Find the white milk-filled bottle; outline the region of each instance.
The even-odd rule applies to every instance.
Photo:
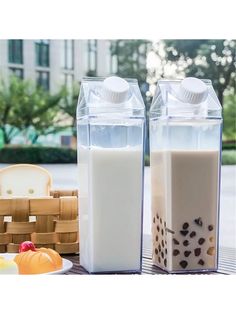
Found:
[[[137,81],[129,79],[125,80],[118,77],[111,77],[107,78],[83,78],[77,109],[77,125],[79,196],[79,205],[80,263],[89,273],[122,272],[141,272],[142,232],[143,181],[143,160],[145,109]]]
[[[216,270],[218,265],[218,224],[221,151],[222,115],[222,109],[215,92],[210,81],[193,78],[186,78],[182,80],[171,81],[163,80],[158,81],[157,87],[150,111],[150,156],[151,178],[152,232],[153,256],[153,263],[159,267],[173,273],[193,271],[194,272]]]

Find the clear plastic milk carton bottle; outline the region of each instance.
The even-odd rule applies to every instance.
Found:
[[[151,185],[152,223],[153,257],[153,263],[169,272],[179,272],[216,270],[218,261],[218,225],[221,147],[222,109],[210,81],[193,78],[188,78],[175,81],[159,80],[150,111],[150,151]]]
[[[77,110],[77,129],[79,177],[79,203],[80,263],[89,273],[110,272],[141,272],[142,224],[143,184],[143,155],[145,112],[143,100],[136,80],[127,80],[117,77],[107,78],[85,78],[82,83]]]

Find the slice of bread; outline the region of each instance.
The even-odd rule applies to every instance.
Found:
[[[15,164],[17,165],[10,166],[0,169],[0,194],[1,198],[22,197],[41,197],[50,195],[50,191],[52,184],[52,179],[50,173],[45,169],[41,167],[33,165],[27,164]]]

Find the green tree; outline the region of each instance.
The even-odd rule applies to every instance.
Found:
[[[165,40],[165,44],[166,58],[170,61],[174,63],[181,61],[186,76],[194,76],[200,78],[206,78],[211,80],[216,91],[217,91],[218,97],[222,105],[224,100],[224,93],[227,89],[231,89],[235,94],[236,90],[236,40]]]
[[[20,131],[15,128],[14,120],[14,116],[12,111],[13,107],[13,102],[15,102],[15,97],[13,97],[13,96],[15,89],[15,85],[12,80],[8,88],[7,86],[3,80],[1,80],[0,85],[0,129],[1,129],[3,133],[4,141],[6,144],[10,143],[11,139]]]
[[[76,136],[76,111],[79,93],[80,89],[80,85],[78,84],[74,84],[71,92],[69,91],[67,91],[64,95],[63,100],[60,104],[60,108],[66,115],[70,117],[71,121],[70,125],[68,125],[72,128],[72,132],[73,136]]]
[[[225,99],[224,104],[225,102],[223,114],[224,120],[223,133],[225,141],[226,140],[232,140],[236,141],[236,94],[230,94],[226,96],[225,95]]]
[[[47,92],[39,87],[35,87],[35,85],[29,81],[24,81],[15,77],[11,77],[9,84],[7,86],[2,80],[0,87],[0,127],[3,131],[5,143],[10,143],[12,139],[16,134],[16,130],[21,131],[28,142],[27,133],[29,128],[33,128],[35,133],[33,137],[30,141],[36,143],[38,136],[56,132],[63,127],[58,124],[62,121],[59,114],[60,109],[59,104],[64,94],[63,90],[54,95],[51,95]]]

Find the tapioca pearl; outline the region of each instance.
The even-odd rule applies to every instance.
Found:
[[[214,242],[214,237],[212,235],[209,239],[210,242]]]
[[[157,230],[159,233],[160,229],[159,225],[157,225],[157,226]]]
[[[159,243],[158,247],[159,253],[161,250],[161,245]]]
[[[188,263],[187,261],[183,260],[181,261],[180,261],[179,265],[184,269],[187,267]]]
[[[184,256],[187,257],[191,254],[191,251],[186,250],[185,252],[184,250]]]
[[[210,247],[209,249],[208,247],[207,254],[211,256],[215,255],[215,247]]]
[[[205,241],[205,239],[204,238],[200,238],[198,241],[199,245],[202,245]]]
[[[158,243],[158,239],[159,239],[157,234],[156,236],[156,240]]]
[[[175,245],[179,245],[180,244],[178,240],[174,238],[173,237],[173,242]]]
[[[208,230],[211,231],[215,228],[214,227],[213,225],[208,225]]]
[[[190,245],[189,244],[189,242],[190,241],[187,240],[183,241],[183,245],[186,246]]]
[[[200,259],[198,262],[199,265],[203,266],[205,264],[204,260]]]
[[[195,219],[194,220],[194,221],[197,225],[202,227],[203,225],[202,219],[203,218],[199,217]]]
[[[180,254],[180,251],[176,249],[174,249],[173,252],[173,256],[176,256]]]
[[[185,236],[190,232],[188,230],[180,230],[181,235]]]
[[[156,247],[155,249],[155,253],[157,256],[158,252],[158,249]]]
[[[159,218],[159,214],[157,212],[156,217],[158,220]]]
[[[158,260],[158,262],[161,263],[161,259],[159,255]]]
[[[164,222],[164,226],[166,229],[166,222]]]
[[[185,222],[182,227],[184,230],[188,228],[189,226],[190,225],[186,222]]]
[[[161,244],[164,249],[164,241],[162,239]]]
[[[161,231],[162,237],[164,234],[164,230],[162,228]]]
[[[164,259],[164,253],[162,251],[161,254],[162,259]]]
[[[192,238],[196,236],[196,232],[194,231],[192,231],[189,236],[191,237],[189,238]]]
[[[193,250],[195,251],[194,252],[195,256],[199,256],[201,253],[201,248],[197,248]]]
[[[165,257],[164,262],[165,268],[167,265],[167,259]]]
[[[165,249],[165,253],[167,256],[167,252],[168,252],[166,247]]]

